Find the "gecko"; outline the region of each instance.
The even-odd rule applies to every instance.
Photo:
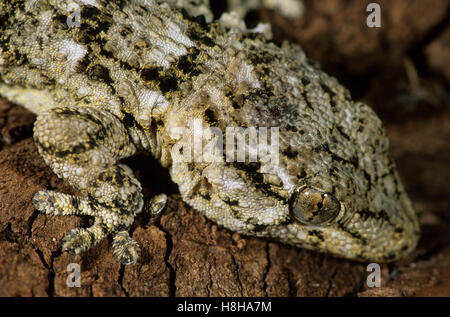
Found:
[[[73,195],[47,190],[37,191],[32,200],[35,209],[47,215],[87,215],[95,219],[91,227],[71,229],[62,240],[62,249],[73,254],[87,251],[108,235],[112,236],[111,249],[121,264],[137,263],[141,247],[128,233],[136,215],[144,210],[157,215],[164,207],[168,196],[160,194],[144,202],[141,185],[130,167],[120,161],[141,152],[148,152],[168,171],[173,182],[177,184],[183,201],[215,223],[240,234],[271,239],[293,246],[314,250],[357,261],[395,261],[411,253],[416,247],[420,234],[417,215],[401,181],[394,162],[389,155],[389,141],[381,121],[369,106],[352,98],[348,90],[307,56],[299,45],[285,41],[280,43],[273,40],[269,23],[248,28],[237,11],[226,12],[215,20],[207,1],[161,0],[27,0],[0,0],[0,95],[36,113],[33,136],[39,153],[54,173],[76,189],[80,195]],[[210,144],[215,153],[214,160],[205,159],[206,155],[193,155],[197,145],[206,150]],[[244,155],[239,156],[234,136],[244,142]],[[253,157],[255,153],[270,153],[272,156]],[[195,138],[199,130],[204,132],[199,140]],[[260,134],[255,143],[254,130]]]

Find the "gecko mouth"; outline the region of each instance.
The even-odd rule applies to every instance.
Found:
[[[419,224],[414,215],[414,211],[407,196],[404,200],[398,201],[397,210],[388,214],[385,210],[375,212],[366,210],[356,211],[343,222],[339,222],[339,228],[345,236],[347,236],[354,241],[353,250],[356,259],[365,260],[370,260],[384,262],[389,262],[394,261],[412,252],[415,248],[418,242],[420,234]]]

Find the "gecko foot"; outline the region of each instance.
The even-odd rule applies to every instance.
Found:
[[[116,233],[113,239],[113,245],[112,243],[113,252],[118,261],[123,264],[126,265],[134,264],[140,256],[140,248],[137,242],[132,239],[129,235],[127,231],[121,231]]]
[[[95,224],[91,227],[86,229],[84,228],[77,228],[73,229],[66,234],[62,241],[62,249],[72,254],[78,254],[87,251],[104,237],[106,232],[102,228],[99,224]]]
[[[156,216],[157,215],[163,210],[166,205],[167,201],[167,195],[165,194],[159,194],[155,196],[152,199],[147,202],[146,202],[144,207],[147,212],[149,212],[152,216]]]

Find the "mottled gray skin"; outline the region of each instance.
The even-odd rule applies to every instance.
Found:
[[[37,113],[34,135],[39,152],[54,172],[80,191],[83,196],[79,197],[48,191],[37,192],[33,202],[38,210],[53,215],[86,214],[95,217],[95,224],[89,229],[75,228],[63,240],[63,248],[73,254],[87,250],[109,233],[113,234],[113,251],[121,263],[135,263],[139,254],[139,245],[127,235],[135,215],[144,208],[141,187],[130,168],[117,162],[141,150],[149,151],[169,170],[172,180],[178,184],[183,200],[215,222],[245,235],[275,238],[285,243],[363,261],[392,261],[404,256],[415,248],[419,235],[417,218],[399,178],[394,163],[388,156],[388,139],[379,119],[367,105],[352,100],[348,91],[309,60],[299,46],[285,42],[279,46],[271,40],[268,25],[260,25],[254,30],[248,30],[236,14],[226,14],[218,21],[210,22],[212,15],[206,5],[188,5],[181,1],[68,1],[0,1],[0,95]],[[225,132],[226,127],[279,127],[279,163],[274,165],[257,162],[179,162],[180,145],[187,146],[186,136],[176,134],[180,126],[192,136],[194,119],[201,121],[204,127],[215,127]],[[73,3],[79,3],[81,27],[68,27],[66,18],[75,11]],[[158,197],[153,208],[159,210],[166,197]],[[210,136],[204,139],[204,144],[217,140]],[[306,221],[301,215],[314,217]],[[324,221],[327,213],[333,216]]]

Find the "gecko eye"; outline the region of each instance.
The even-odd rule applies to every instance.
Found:
[[[303,188],[293,194],[290,200],[290,210],[295,219],[305,224],[314,225],[324,224],[334,219],[338,214],[341,207],[339,202],[335,197],[330,194],[321,192],[315,189],[309,188]]]

